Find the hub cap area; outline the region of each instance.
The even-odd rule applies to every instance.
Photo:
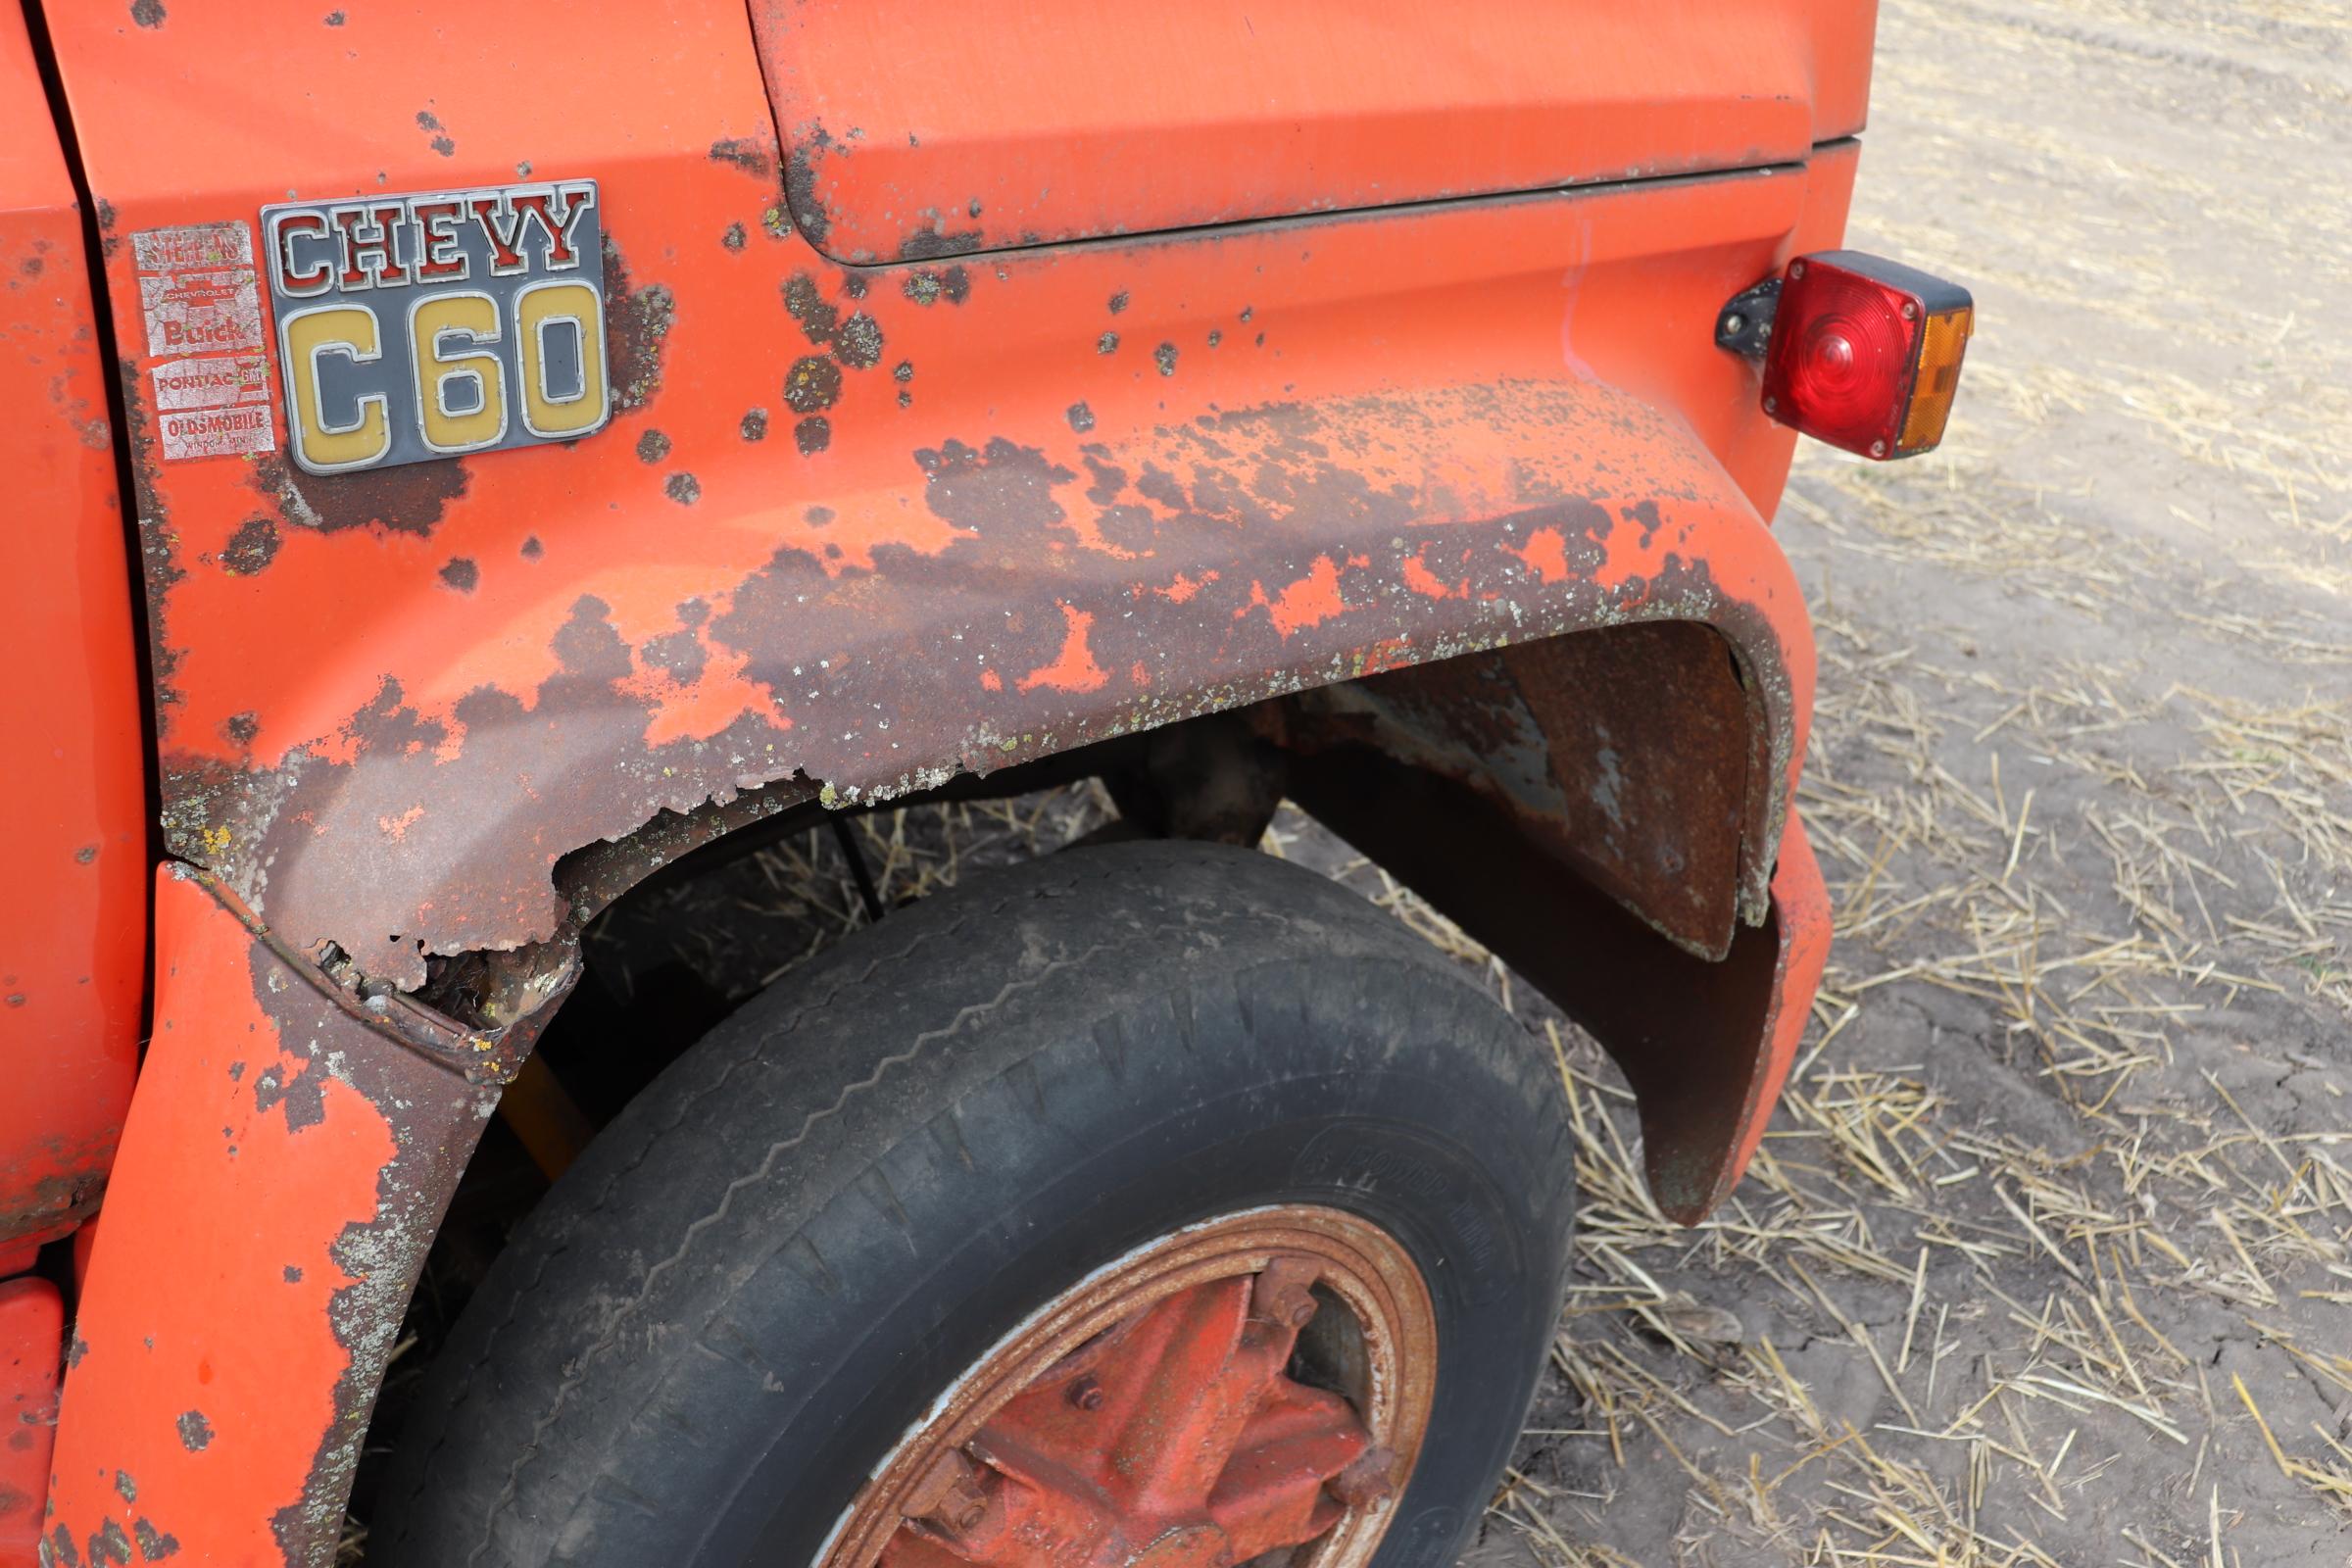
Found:
[[[1400,1246],[1372,1224],[1335,1209],[1293,1205],[1249,1211],[1173,1234],[1137,1250],[1055,1298],[967,1371],[875,1474],[843,1519],[821,1568],[1231,1568],[1257,1559],[1298,1568],[1349,1568],[1370,1558],[1422,1445],[1434,1386],[1436,1332],[1427,1287]]]

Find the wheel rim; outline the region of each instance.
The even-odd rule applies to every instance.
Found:
[[[1133,1250],[1042,1307],[953,1383],[879,1468],[838,1522],[818,1568],[1226,1568],[1259,1559],[1296,1568],[1358,1568],[1378,1545],[1421,1449],[1434,1390],[1437,1333],[1427,1285],[1399,1244],[1373,1224],[1332,1208],[1291,1204],[1251,1210],[1187,1228]]]

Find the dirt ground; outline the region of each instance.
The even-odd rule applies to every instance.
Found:
[[[1824,663],[1803,805],[1839,911],[1828,982],[1789,1092],[1752,1172],[1717,1220],[1692,1234],[1660,1225],[1642,1196],[1622,1091],[1588,1052],[1568,1051],[1589,1130],[1581,1277],[1512,1479],[1470,1561],[1482,1564],[2129,1564],[2151,1568],[2352,1562],[2352,340],[2335,327],[2352,282],[2352,10],[2315,0],[2013,4],[1890,0],[1850,243],[1965,277],[1981,310],[1951,438],[1929,460],[1874,468],[1808,447],[1778,524],[1812,599]]]
[[[1813,601],[1823,666],[1803,805],[1838,911],[1829,976],[1783,1105],[1747,1179],[1710,1224],[1685,1232],[1648,1206],[1630,1103],[1613,1068],[1526,987],[1311,822],[1286,808],[1266,847],[1343,877],[1461,956],[1561,1062],[1584,1132],[1581,1262],[1545,1387],[1469,1565],[2128,1565],[2148,1568],[2352,1563],[2352,13],[2339,1],[1888,0],[1851,243],[1951,273],[1975,287],[1980,320],[1950,439],[1928,460],[1876,467],[1805,448],[1778,524]],[[887,902],[1076,837],[1104,811],[1083,788],[1012,803],[877,815],[858,825]],[[697,959],[724,991],[767,977],[722,973],[743,952],[804,954],[863,919],[836,842],[820,833],[747,860],[734,888],[746,947]]]

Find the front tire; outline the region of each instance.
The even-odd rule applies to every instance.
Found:
[[[1068,852],[926,902],[844,942],[723,1024],[638,1098],[519,1230],[431,1370],[378,1506],[369,1556],[379,1568],[479,1568],[549,1564],[818,1565],[876,1505],[880,1474],[1012,1336],[1116,1261],[1266,1211],[1323,1212],[1384,1238],[1424,1291],[1434,1332],[1425,1431],[1398,1495],[1366,1501],[1379,1568],[1444,1568],[1475,1526],[1521,1423],[1555,1324],[1569,1253],[1573,1153],[1553,1066],[1490,998],[1396,922],[1326,880],[1246,850],[1156,842]],[[1371,1435],[1396,1418],[1328,1374]],[[1330,1272],[1316,1285],[1327,1322],[1341,1315]],[[1264,1246],[1232,1266],[1238,1279],[1266,1268]],[[1317,1382],[1303,1348],[1283,1375]]]

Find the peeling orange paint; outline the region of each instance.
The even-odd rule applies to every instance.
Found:
[[[1091,612],[1082,611],[1064,602],[1058,605],[1067,627],[1061,651],[1053,662],[1030,672],[1019,681],[1018,689],[1025,692],[1041,687],[1075,693],[1098,691],[1110,679],[1095,661],[1087,639],[1095,617]]]
[[[1532,532],[1526,548],[1511,551],[1539,575],[1540,582],[1550,584],[1566,580],[1570,573],[1564,537],[1558,528],[1546,526]]]
[[[1341,590],[1339,565],[1328,555],[1316,557],[1306,575],[1289,584],[1269,601],[1261,584],[1253,583],[1250,608],[1265,608],[1274,626],[1284,638],[1344,613],[1348,608]]]
[[[1445,599],[1457,596],[1467,591],[1467,582],[1457,585],[1448,584],[1432,572],[1420,555],[1405,557],[1401,563],[1401,578],[1407,589],[1433,599]]]
[[[726,730],[735,720],[747,714],[759,716],[780,734],[794,728],[793,718],[779,710],[769,685],[746,677],[749,656],[741,651],[711,650],[705,644],[706,664],[700,679],[684,683],[661,668],[643,670],[623,687],[655,703],[643,736],[648,747],[682,740],[706,740]]]

